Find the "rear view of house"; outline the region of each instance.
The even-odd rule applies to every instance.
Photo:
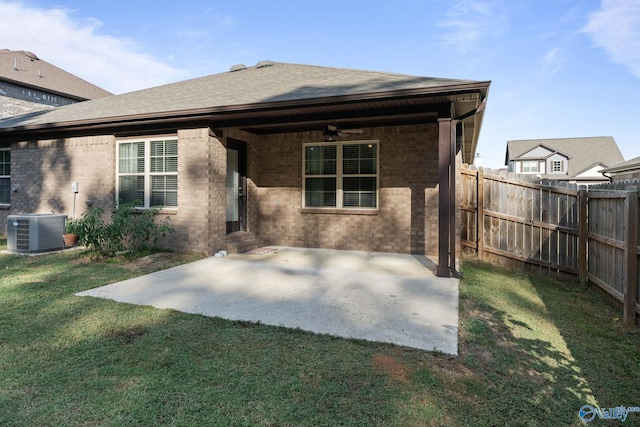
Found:
[[[213,253],[230,245],[241,235],[271,244],[404,253],[438,254],[440,274],[447,275],[451,264],[449,256],[456,248],[456,164],[473,160],[490,82],[424,77],[263,61],[252,67],[234,66],[229,72],[82,103],[0,121],[0,145],[11,152],[11,198],[4,213],[53,212],[72,214],[71,182],[79,182],[78,214],[91,207],[111,208],[116,201],[139,201],[140,209],[162,205],[161,216],[168,216],[176,232],[163,245],[169,248]]]

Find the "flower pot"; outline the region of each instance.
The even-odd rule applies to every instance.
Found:
[[[63,238],[65,247],[71,247],[76,245],[77,244],[78,236],[75,234],[63,234]]]

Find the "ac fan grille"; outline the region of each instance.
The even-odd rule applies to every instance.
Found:
[[[30,248],[29,243],[30,239],[29,230],[30,232],[29,219],[18,219],[17,222],[18,224],[16,230],[16,249],[21,250],[28,251]]]

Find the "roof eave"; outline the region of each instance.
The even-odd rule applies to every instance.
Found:
[[[125,126],[146,125],[153,123],[176,123],[192,121],[214,121],[233,114],[239,117],[246,116],[253,116],[257,114],[304,107],[337,105],[351,103],[379,101],[390,101],[396,99],[441,96],[475,92],[485,97],[490,84],[489,80],[474,82],[463,82],[451,85],[416,89],[408,89],[357,94],[329,97],[230,105],[184,110],[122,116],[105,117],[100,119],[91,119],[0,128],[0,135],[25,135],[69,131],[74,132],[103,130]]]

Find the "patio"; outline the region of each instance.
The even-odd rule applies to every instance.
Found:
[[[184,312],[293,328],[335,336],[381,342],[456,355],[458,351],[458,280],[453,278],[439,278],[434,275],[435,264],[426,256],[270,246],[257,253],[208,258],[192,263],[82,292],[76,295],[104,298],[127,303],[172,309]]]

